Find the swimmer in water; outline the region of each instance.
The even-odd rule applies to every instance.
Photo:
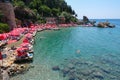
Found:
[[[76,53],[79,54],[80,54],[80,50],[77,50]]]

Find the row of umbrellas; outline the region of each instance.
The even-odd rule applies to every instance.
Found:
[[[23,43],[21,44],[19,48],[17,48],[17,53],[19,57],[24,56],[25,56],[27,52],[29,50],[30,42],[31,38],[32,40],[32,34],[28,33],[24,36],[26,37],[23,39]]]
[[[0,40],[4,40],[11,36],[20,36],[20,34],[24,32],[24,31],[28,29],[26,28],[15,28],[15,29],[11,31],[8,33],[6,33],[0,34]]]

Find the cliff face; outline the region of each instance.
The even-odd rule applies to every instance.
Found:
[[[0,2],[0,9],[3,13],[5,16],[7,20],[8,26],[9,24],[11,31],[15,26],[16,28],[15,16],[13,7],[11,3],[6,3]]]

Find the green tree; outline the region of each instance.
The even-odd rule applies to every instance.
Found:
[[[42,13],[42,16],[47,17],[51,16],[51,10],[48,6],[44,5],[43,4],[40,8],[40,13]]]
[[[55,8],[53,8],[52,11],[52,15],[56,17],[59,16],[60,12],[60,10]]]
[[[20,20],[28,18],[26,19],[34,19],[34,21],[40,20],[41,17],[59,17],[62,13],[66,12],[67,13],[66,20],[69,22],[69,19],[71,19],[71,17],[67,17],[68,16],[70,16],[74,15],[75,17],[76,13],[75,12],[70,5],[67,4],[65,0],[14,0],[13,3],[13,4],[15,7],[15,9],[16,17],[20,19]],[[18,8],[19,6],[19,9],[17,9],[19,11],[16,11],[16,6]],[[33,12],[34,14],[35,17],[33,17]],[[30,14],[28,13],[29,11],[30,13]],[[19,18],[22,17],[21,19]]]

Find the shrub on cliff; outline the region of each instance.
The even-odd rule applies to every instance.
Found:
[[[4,23],[0,23],[0,33],[8,32],[9,30],[9,26],[8,25]]]

